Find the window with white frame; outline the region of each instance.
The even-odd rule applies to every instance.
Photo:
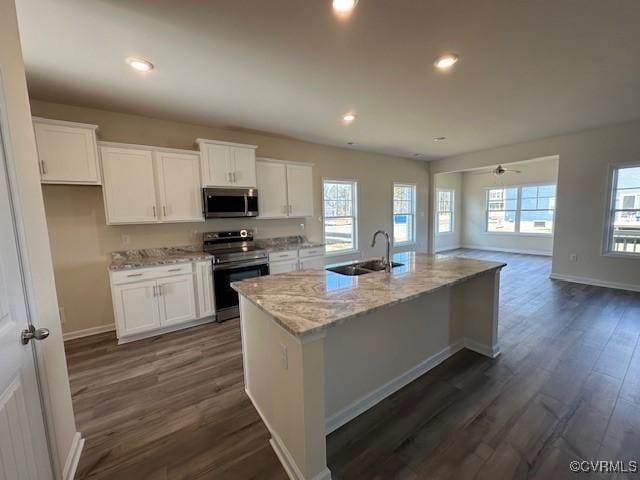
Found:
[[[611,203],[609,219],[608,251],[612,253],[636,255],[640,256],[640,164],[616,167],[613,170]]]
[[[394,245],[410,244],[416,242],[415,235],[416,196],[416,186],[411,184],[393,183],[393,239]]]
[[[494,233],[552,234],[555,212],[556,186],[552,184],[542,184],[540,185],[528,185],[494,188],[489,189],[487,193],[487,232]]]
[[[455,195],[453,190],[437,190],[437,233],[452,233],[454,230],[454,201],[455,203],[454,195]]]
[[[352,181],[323,180],[323,207],[325,252],[330,253],[336,253],[353,251],[357,250],[357,183]]]

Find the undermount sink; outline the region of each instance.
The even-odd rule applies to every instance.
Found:
[[[379,271],[385,270],[385,263],[381,260],[371,260],[367,261],[352,264],[326,268],[327,270],[338,274],[350,276],[356,276]],[[392,268],[404,265],[403,264],[395,262],[391,262]]]

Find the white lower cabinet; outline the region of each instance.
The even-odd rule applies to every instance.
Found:
[[[119,272],[111,272],[111,287],[117,335],[120,343],[136,340],[210,321],[215,313],[215,303],[211,271],[211,262],[200,262],[193,264],[189,263],[180,265],[155,267]]]
[[[297,259],[292,261],[283,261],[271,262],[269,265],[269,274],[277,274],[298,271],[298,263]]]
[[[323,268],[325,265],[325,261],[324,256],[320,256],[316,257],[311,257],[300,259],[300,270],[303,270],[313,268]]]
[[[270,274],[276,274],[285,273],[303,270],[311,268],[323,268],[325,264],[324,253],[324,247],[316,247],[307,249],[282,251],[278,252],[273,252],[269,254],[269,264]]]

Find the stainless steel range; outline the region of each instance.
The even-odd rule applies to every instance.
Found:
[[[238,231],[228,231],[204,233],[203,238],[203,250],[214,255],[213,264],[213,278],[216,308],[216,321],[222,322],[239,316],[239,303],[237,293],[229,286],[233,282],[269,274],[268,257],[268,252],[255,246],[253,230],[240,230]]]

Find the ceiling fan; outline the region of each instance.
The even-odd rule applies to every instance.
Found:
[[[477,175],[492,174],[497,177],[501,176],[507,173],[521,173],[521,171],[520,170],[512,169],[507,169],[502,166],[503,165],[498,165],[495,169],[489,170],[488,171],[476,172],[472,173],[472,175]]]

